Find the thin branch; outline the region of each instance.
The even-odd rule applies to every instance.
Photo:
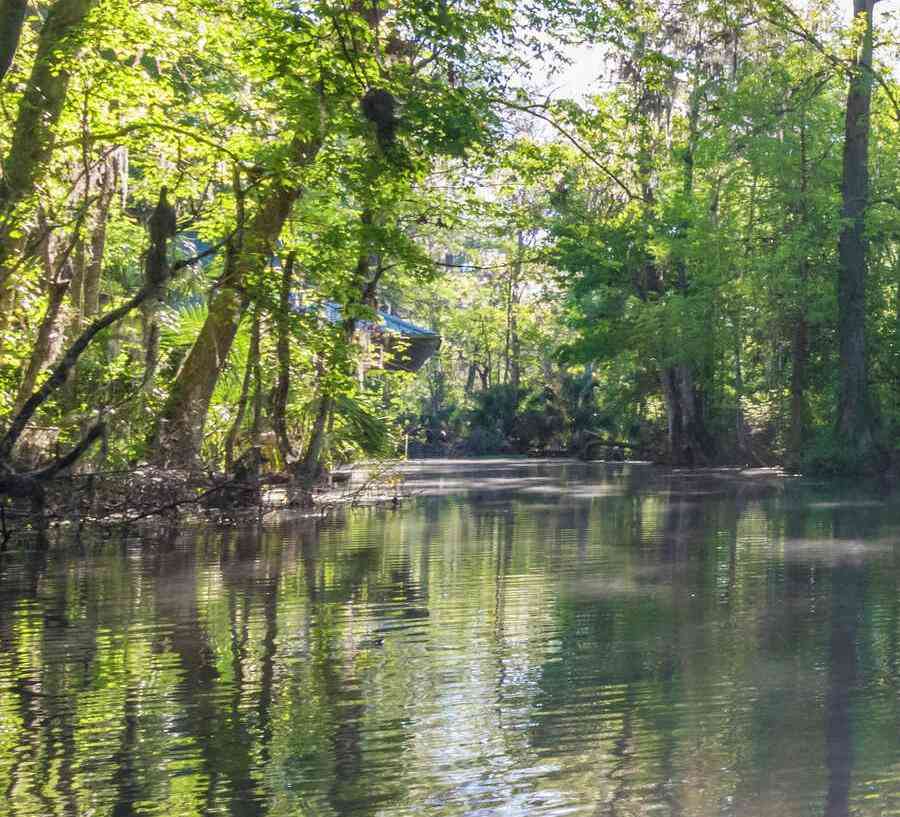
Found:
[[[631,199],[639,198],[624,181],[597,158],[595,154],[587,148],[566,129],[553,118],[538,111],[535,106],[519,105],[508,100],[502,99],[496,101],[505,106],[530,115],[550,124],[554,129],[568,141],[586,158],[621,189]]]
[[[132,133],[144,130],[170,132],[185,136],[225,154],[235,162],[243,165],[237,154],[228,148],[214,140],[205,137],[189,129],[166,122],[141,121],[133,123],[118,129],[110,131],[91,133],[90,142],[117,140]],[[62,148],[82,145],[84,141],[83,136],[58,143],[57,147]]]

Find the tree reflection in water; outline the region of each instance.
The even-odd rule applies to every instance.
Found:
[[[883,814],[900,807],[897,536],[900,504],[865,489],[741,479],[714,473],[670,473],[637,466],[507,462],[490,464],[430,464],[412,476],[437,491],[408,503],[402,511],[362,509],[331,520],[297,520],[259,530],[186,530],[173,537],[4,554],[0,566],[0,790],[8,815],[435,815],[630,814],[705,815]]]

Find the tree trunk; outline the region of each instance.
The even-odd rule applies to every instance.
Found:
[[[0,322],[8,321],[14,288],[12,279],[16,266],[16,256],[21,246],[26,204],[34,192],[44,169],[52,154],[55,128],[63,109],[68,88],[69,76],[66,64],[73,56],[79,46],[78,32],[97,0],[57,0],[50,8],[40,33],[33,69],[20,103],[9,151],[3,162],[3,178],[0,184]]]
[[[225,466],[227,471],[231,471],[234,465],[235,459],[234,455],[236,443],[245,418],[252,380],[258,368],[260,337],[260,318],[258,309],[254,311],[250,345],[246,362],[242,385],[235,418],[226,438],[224,446],[225,450]]]
[[[287,258],[282,271],[282,278],[279,299],[279,310],[276,322],[277,337],[276,342],[276,349],[278,369],[277,380],[272,400],[272,421],[283,466],[287,465],[289,459],[294,457],[287,430],[286,413],[290,387],[290,295],[293,279],[295,257],[292,252]]]
[[[865,226],[869,194],[868,156],[872,83],[873,26],[872,19],[874,0],[853,0],[854,18],[862,27],[862,38],[852,60],[846,110],[842,181],[842,209],[843,225],[839,240],[839,267],[838,290],[840,357],[839,397],[837,429],[846,450],[857,466],[865,466],[875,452],[875,413],[870,393],[866,344],[866,304],[867,252]]]
[[[68,279],[62,275],[57,279],[47,285],[47,306],[40,323],[27,368],[19,385],[12,412],[17,414],[34,391],[40,373],[53,360],[54,336],[59,328],[59,316],[69,283]]]
[[[520,341],[517,322],[519,297],[520,299],[519,287],[524,259],[524,231],[519,230],[517,236],[517,255],[511,273],[509,289],[507,340],[507,381],[511,386],[514,394],[518,394],[521,374],[520,357]]]
[[[99,298],[102,266],[106,240],[106,234],[110,211],[120,176],[121,148],[113,151],[100,163],[94,182],[97,192],[95,210],[87,216],[87,235],[80,252],[83,262],[75,267],[71,288],[71,299],[76,309],[79,328],[87,320],[91,319],[99,313]]]
[[[808,324],[803,313],[796,317],[791,346],[792,367],[790,389],[790,411],[791,417],[789,434],[787,467],[795,471],[799,468],[808,433],[809,417],[809,407],[806,395],[808,379],[807,371],[809,354],[808,333]]]
[[[681,360],[664,368],[661,374],[664,399],[667,409],[669,456],[673,465],[694,466],[708,461],[709,438],[705,426],[701,396],[695,384],[694,361]],[[694,181],[694,153],[697,141],[700,98],[699,88],[695,88],[691,95],[688,143],[683,152],[682,192],[686,200],[692,198]],[[690,298],[686,265],[682,259],[675,258],[676,275],[675,288],[682,298]],[[690,225],[684,221],[679,227],[679,233],[685,233]],[[657,273],[654,278],[660,288],[662,276]],[[648,204],[652,204],[653,196],[650,190]]]
[[[326,363],[320,363],[319,372],[320,394],[318,407],[306,453],[294,473],[303,484],[310,485],[318,478],[322,470],[321,463],[330,429],[334,406],[334,395],[326,390],[325,371]],[[369,253],[364,253],[358,259],[354,279],[354,288],[360,292],[360,303],[367,303],[374,298],[374,290],[378,276],[368,281],[369,263]],[[347,366],[348,362],[343,353],[352,343],[356,325],[356,318],[349,317],[344,319],[342,326],[342,341],[345,348],[339,348],[327,365],[334,366]],[[362,220],[365,225],[372,224],[372,215],[367,211],[362,214]]]
[[[478,368],[477,364],[471,363],[468,366],[466,382],[464,392],[467,397],[471,395],[473,391]]]
[[[702,402],[695,386],[691,367],[686,364],[676,364],[663,369],[661,373],[661,383],[667,412],[669,460],[672,465],[687,466],[699,465],[708,461],[708,440],[702,413]]]
[[[4,78],[11,66],[19,45],[23,25],[27,12],[28,0],[3,0],[0,4],[0,81]]]
[[[333,408],[333,397],[324,393],[320,398],[309,442],[306,453],[296,472],[297,477],[306,485],[310,485],[315,482],[321,472],[321,459],[325,449],[330,418]]]
[[[160,328],[157,317],[161,301],[159,297],[150,297],[141,305],[141,318],[142,342],[144,357],[144,373],[142,387],[144,392],[149,394],[152,390],[158,367],[159,353]]]
[[[13,408],[13,416],[22,408],[35,389],[39,375],[53,360],[55,340],[59,335],[59,319],[64,299],[72,278],[71,245],[63,246],[59,236],[51,232],[43,211],[38,216],[41,231],[45,236],[41,244],[41,259],[44,272],[42,285],[47,297],[47,305],[38,328],[27,367],[19,384]],[[74,228],[76,236],[80,225],[79,221]]]
[[[177,374],[168,399],[164,407],[154,443],[156,461],[168,464],[187,466],[195,462],[202,443],[205,420],[216,383],[227,361],[238,325],[246,305],[243,287],[245,281],[264,269],[292,206],[301,193],[301,188],[278,186],[272,189],[246,227],[238,226],[238,238],[228,249],[222,287],[212,300],[207,317],[196,341]]]
[[[743,341],[742,332],[739,324],[735,326],[735,336],[734,357],[735,361],[734,380],[736,409],[735,414],[735,437],[738,453],[744,462],[751,462],[754,458],[743,408],[744,387],[742,353],[742,345]]]
[[[808,340],[808,323],[806,313],[806,292],[809,269],[805,253],[798,263],[798,288],[791,345],[792,368],[790,390],[790,413],[791,417],[786,462],[788,468],[795,471],[799,469],[805,444],[808,436],[809,410],[807,398],[809,345]],[[806,125],[804,117],[800,126],[800,199],[797,207],[798,227],[804,231],[800,245],[805,247],[805,230],[808,224],[807,190],[808,184]]]
[[[678,390],[674,367],[667,367],[662,370],[660,376],[664,400],[666,406],[668,450],[669,461],[673,464],[681,464],[682,452],[684,448],[682,439],[683,433],[683,423],[681,413],[680,391]]]

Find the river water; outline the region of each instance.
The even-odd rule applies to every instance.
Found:
[[[537,461],[456,461],[406,465],[408,497],[399,508],[362,508],[323,520],[281,520],[256,529],[204,529],[53,547],[45,554],[16,549],[0,557],[0,815],[389,815],[530,817],[534,815],[900,815],[900,498],[876,487],[709,472],[671,472],[647,466]]]

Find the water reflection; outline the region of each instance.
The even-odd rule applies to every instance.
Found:
[[[877,815],[900,813],[899,503],[876,491],[711,472],[666,473],[646,466],[496,461],[409,466],[417,497],[400,511],[369,509],[326,521],[297,520],[264,530],[202,531],[0,556],[0,815],[571,815]]]

